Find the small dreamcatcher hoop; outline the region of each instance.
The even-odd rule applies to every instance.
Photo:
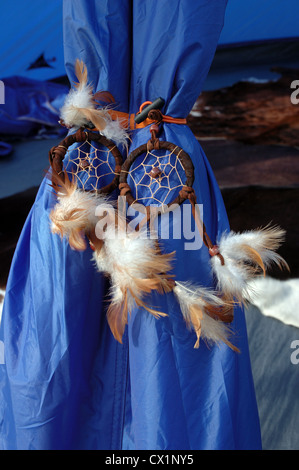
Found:
[[[96,226],[99,219],[96,214],[100,213],[99,208],[103,213],[109,212],[111,225],[115,221],[115,211],[110,202],[107,209],[107,196],[118,187],[119,177],[122,161],[122,157],[115,143],[99,133],[92,132],[85,128],[79,128],[75,133],[68,136],[58,145],[52,148],[49,153],[49,158],[52,171],[49,176],[52,181],[51,185],[56,193],[57,203],[50,212],[51,228],[52,232],[67,238],[71,247],[76,250],[86,250],[86,237],[92,249],[100,250],[103,244],[102,237],[96,237]],[[101,185],[103,176],[111,180],[106,184]],[[69,148],[75,143],[82,144],[70,151]],[[70,159],[64,164],[64,160],[68,152],[70,152]],[[88,145],[90,153],[82,149],[82,145]],[[106,150],[97,147],[91,143],[103,145]],[[102,170],[104,164],[108,169],[104,175]],[[109,162],[111,153],[113,162]],[[76,158],[71,157],[74,151]]]
[[[94,142],[105,147],[114,158],[114,163],[115,167],[111,169],[112,180],[109,183],[102,187],[93,186],[93,190],[100,194],[109,194],[118,187],[121,167],[123,160],[121,155],[115,143],[99,133],[89,131],[85,128],[80,128],[73,134],[66,136],[58,145],[51,148],[49,152],[49,161],[54,174],[60,177],[62,181],[65,181],[66,173],[69,173],[76,177],[78,171],[88,171],[92,163],[91,159],[86,158],[86,151],[83,158],[77,158],[77,171],[69,171],[64,166],[63,161],[70,147],[76,143],[89,143]],[[98,181],[103,176],[99,174],[96,177]],[[97,148],[93,147],[96,152],[99,151]],[[52,183],[57,184],[54,182],[52,176]]]

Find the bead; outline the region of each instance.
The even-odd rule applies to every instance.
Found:
[[[151,178],[158,178],[162,173],[162,171],[157,167],[153,167],[149,174]]]
[[[159,131],[159,126],[157,124],[153,124],[150,126],[150,130],[151,134],[153,132],[158,133]]]
[[[85,169],[89,166],[89,163],[87,159],[82,159],[84,160],[81,160],[79,165],[81,169],[82,167],[83,171]]]

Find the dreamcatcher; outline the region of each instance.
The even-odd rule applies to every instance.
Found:
[[[143,300],[143,295],[152,291],[166,292],[171,290],[172,282],[167,274],[171,269],[172,254],[161,255],[157,243],[144,235],[142,231],[136,232],[130,229],[125,218],[118,211],[115,201],[108,196],[118,186],[122,157],[117,145],[123,145],[128,137],[122,123],[111,118],[110,107],[97,109],[95,96],[87,82],[87,72],[84,64],[76,62],[76,72],[78,80],[75,90],[71,90],[61,111],[62,123],[68,127],[78,129],[49,151],[51,170],[49,177],[56,194],[57,202],[50,214],[52,232],[67,238],[71,247],[76,250],[84,250],[87,246],[87,239],[94,252],[94,258],[97,268],[111,278],[111,302],[107,314],[109,324],[116,338],[120,341],[127,321],[127,315],[135,304],[144,307],[154,316],[166,315],[146,305]]]
[[[255,275],[265,273],[267,268],[273,263],[287,267],[286,262],[274,251],[279,247],[284,235],[284,231],[276,227],[267,227],[263,229],[238,234],[233,232],[223,234],[217,245],[212,243],[199,213],[194,190],[192,186],[195,178],[193,164],[189,155],[181,148],[172,143],[159,140],[157,136],[159,132],[159,124],[164,120],[160,110],[149,108],[147,117],[158,122],[150,127],[151,139],[133,151],[127,158],[123,164],[120,176],[120,194],[125,196],[129,206],[134,206],[144,214],[143,224],[151,224],[154,218],[187,201],[191,204],[192,212],[197,228],[210,255],[211,268],[216,279],[217,288],[213,291],[203,287],[173,279],[172,289],[178,301],[186,323],[194,330],[198,338],[194,346],[198,348],[200,337],[209,342],[224,342],[234,349],[232,344],[228,339],[231,331],[228,325],[233,319],[233,308],[236,303],[247,303],[250,299],[250,293],[249,282]],[[134,173],[141,167],[143,175],[138,181]],[[138,189],[142,186],[142,197],[139,197]],[[145,189],[147,189],[147,197],[144,197]]]
[[[197,208],[195,193],[192,186],[194,181],[194,169],[191,158],[183,149],[169,142],[158,140],[159,125],[163,119],[161,112],[152,104],[141,113],[156,123],[150,127],[151,139],[132,152],[123,163],[117,144],[123,144],[127,136],[121,123],[112,120],[108,108],[97,109],[95,99],[87,80],[87,72],[82,63],[77,62],[77,75],[79,82],[67,97],[62,113],[64,125],[80,127],[75,133],[69,136],[59,145],[50,151],[50,161],[52,169],[52,184],[57,194],[57,203],[51,213],[52,231],[68,238],[73,249],[86,249],[86,237],[94,251],[93,258],[98,269],[109,276],[111,283],[111,301],[106,315],[112,332],[116,339],[121,342],[128,316],[134,305],[141,306],[157,318],[166,315],[146,303],[147,295],[154,290],[160,293],[174,292],[187,325],[195,331],[197,339],[194,347],[199,347],[200,337],[210,343],[223,342],[236,351],[234,345],[229,341],[230,329],[229,324],[233,319],[233,308],[236,302],[243,303],[250,299],[249,282],[252,277],[265,271],[270,264],[286,265],[285,261],[275,252],[283,239],[284,233],[281,229],[271,227],[239,234],[231,232],[222,236],[217,245],[212,243]],[[216,278],[216,289],[212,290],[175,279],[171,274],[175,253],[162,254],[158,240],[146,235],[152,230],[151,219],[172,209],[175,204],[179,206],[186,201],[190,203],[194,220],[211,257],[211,268]],[[120,195],[125,196],[128,205],[144,213],[143,222],[133,229],[107,197],[119,184]],[[76,158],[65,158],[69,148],[75,142],[77,146]],[[147,202],[137,193],[141,186],[148,197]],[[136,168],[143,168],[141,180],[136,177]],[[102,185],[101,178],[112,178],[109,183]],[[95,144],[101,144],[101,151]]]

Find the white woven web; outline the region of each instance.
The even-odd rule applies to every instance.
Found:
[[[185,184],[186,177],[184,169],[178,155],[174,153],[177,148],[172,151],[167,151],[158,150],[148,151],[143,155],[139,156],[132,165],[129,172],[128,183],[132,189],[133,197],[135,197],[135,201],[145,205],[153,204],[162,206],[174,199]],[[150,174],[154,168],[158,168],[162,174],[155,178]]]
[[[84,190],[97,190],[111,182],[115,175],[115,160],[110,149],[103,147],[98,148],[89,141],[85,141],[77,146],[77,147],[67,151],[64,161],[64,170],[68,173],[70,178],[75,177],[77,181],[78,187]]]

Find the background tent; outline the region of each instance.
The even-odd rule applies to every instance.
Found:
[[[47,3],[40,0],[32,0],[28,2],[21,0],[15,0],[12,5],[9,0],[2,0],[1,4],[0,55],[0,78],[18,75],[33,79],[52,79],[66,75],[63,56],[62,5],[61,0],[53,0]],[[250,43],[299,38],[298,18],[299,12],[299,0],[248,0],[228,0],[224,26],[219,43],[219,47],[238,46]]]
[[[1,0],[0,57],[0,79],[16,75],[32,79],[38,79],[40,80],[56,78],[65,74],[63,51],[62,12],[62,4],[61,0],[51,0],[51,2],[44,2],[40,0],[32,0],[29,2],[22,0],[17,0],[12,3],[8,0]]]
[[[220,36],[219,45],[223,46],[236,45],[243,45],[247,43],[287,39],[299,38],[298,18],[299,6],[298,0],[250,0],[249,2],[245,0],[228,0],[224,27]]]

